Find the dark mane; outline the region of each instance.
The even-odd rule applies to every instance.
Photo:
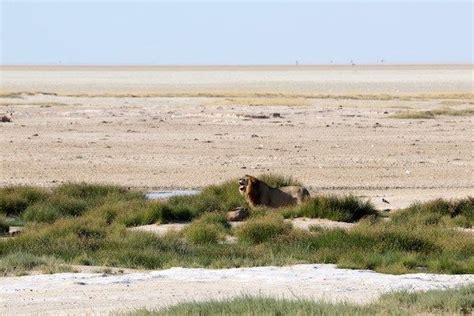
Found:
[[[260,205],[261,203],[260,185],[262,184],[266,185],[263,182],[253,177],[249,176],[250,182],[248,187],[252,190],[248,190],[247,194],[249,199],[252,204],[256,205]]]

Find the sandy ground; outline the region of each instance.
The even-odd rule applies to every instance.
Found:
[[[400,290],[418,291],[423,290],[452,288],[474,282],[474,275],[445,275],[427,274],[387,275],[365,270],[355,270],[337,269],[332,265],[299,265],[284,267],[267,267],[224,269],[219,270],[174,268],[160,271],[136,272],[114,275],[99,273],[69,273],[0,278],[0,314],[13,314],[17,315],[33,313],[40,314],[102,314],[139,308],[158,308],[186,301],[198,301],[227,298],[245,295],[283,297],[291,299],[303,298],[333,302],[344,301],[360,304],[371,302],[384,293]]]
[[[389,117],[401,111],[445,108],[458,109],[473,108],[472,66],[463,66],[320,67],[240,68],[116,68],[1,68],[1,82],[0,115],[13,113],[13,123],[0,123],[0,150],[1,160],[0,185],[21,184],[52,186],[68,181],[108,182],[143,189],[197,188],[247,174],[256,175],[267,172],[282,173],[300,179],[314,193],[353,193],[371,198],[378,208],[404,207],[416,200],[463,197],[473,193],[473,116],[440,116],[434,119],[397,119]],[[257,96],[254,92],[287,95],[301,94],[314,97],[292,101],[267,98],[263,105],[254,106],[241,96]],[[292,105],[273,105],[271,100],[280,103]],[[381,203],[382,198],[388,200],[390,204]]]

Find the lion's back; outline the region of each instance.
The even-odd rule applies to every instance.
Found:
[[[287,187],[282,187],[269,190],[271,205],[273,207],[279,207],[297,204],[299,204],[307,197],[309,197],[309,193],[307,189],[303,187],[299,186],[285,186]]]

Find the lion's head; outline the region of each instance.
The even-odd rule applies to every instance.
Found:
[[[239,182],[239,192],[244,195],[250,190],[252,185],[256,183],[258,181],[256,178],[249,175],[245,175],[244,177],[239,179],[238,184]]]

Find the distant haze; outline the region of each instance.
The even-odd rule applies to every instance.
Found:
[[[469,2],[355,2],[277,3],[264,2],[258,3],[243,2],[238,3],[94,2],[3,2],[1,4],[1,64],[155,64],[159,65],[242,64],[318,64],[447,63],[472,63],[473,57],[473,4]]]

